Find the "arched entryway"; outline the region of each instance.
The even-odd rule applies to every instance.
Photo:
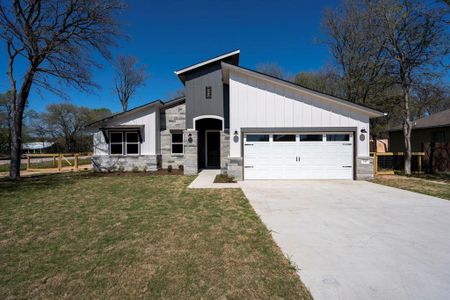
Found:
[[[221,159],[221,132],[223,129],[223,119],[219,117],[211,116],[206,117],[194,119],[194,127],[198,132],[198,165],[199,169],[220,169]]]

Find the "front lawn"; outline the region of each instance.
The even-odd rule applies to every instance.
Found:
[[[171,298],[175,299],[224,298],[272,298],[309,299],[309,295],[297,276],[294,268],[283,255],[241,191],[237,189],[219,190],[191,190],[186,188],[194,177],[181,176],[105,175],[87,172],[51,175],[35,178],[28,178],[18,183],[0,181],[0,298],[117,298]]]
[[[374,178],[373,182],[389,186],[411,191],[425,194],[445,199],[450,200],[450,183],[447,177],[440,176],[436,177],[437,176],[432,177],[424,175],[420,177],[391,175],[386,175],[382,176],[378,176]]]

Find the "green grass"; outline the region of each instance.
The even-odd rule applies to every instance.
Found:
[[[388,175],[383,176],[378,176],[372,181],[375,183],[381,184],[402,189],[425,194],[437,197],[444,199],[450,200],[450,182],[446,176],[438,176],[420,175],[408,176]]]
[[[52,161],[46,161],[48,162],[31,163],[31,168],[38,168],[42,169],[47,168],[53,168],[57,166],[57,164],[54,166]],[[80,165],[91,164],[91,159],[89,158],[82,158],[84,159],[79,159],[78,164]],[[4,165],[0,165],[0,172],[9,172],[10,168],[10,164],[6,164]],[[62,167],[66,167],[71,165],[68,162],[63,159],[62,162]],[[22,163],[21,166],[21,170],[26,170],[26,163]],[[73,167],[74,164],[74,159],[70,157],[69,161],[70,161]]]
[[[218,176],[217,174],[214,180],[214,183],[234,183],[237,181],[234,178],[234,177],[223,174],[219,174]]]
[[[87,172],[50,175],[25,179],[17,183],[6,181],[0,183],[0,298],[116,298],[150,298],[197,299],[201,298],[260,299],[284,298],[289,299],[310,299],[309,294],[296,275],[295,268],[283,255],[243,194],[239,189],[217,190],[190,190],[186,187],[194,178],[185,176],[105,175]]]

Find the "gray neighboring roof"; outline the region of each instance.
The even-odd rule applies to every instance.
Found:
[[[351,102],[349,100],[330,95],[325,93],[308,88],[295,83],[253,70],[239,66],[228,64],[222,61],[222,69],[224,73],[224,81],[228,81],[229,77],[229,70],[239,71],[252,76],[257,76],[276,83],[280,83],[286,86],[286,85],[301,91],[316,95],[338,103],[367,113],[372,117],[381,117],[387,115],[384,113],[379,111],[366,106],[365,106]]]
[[[448,109],[437,113],[433,114],[429,116],[419,119],[413,122],[413,129],[423,129],[428,128],[441,127],[450,126],[450,109]],[[388,131],[398,131],[402,130],[402,126],[400,125],[392,128]]]
[[[228,58],[232,56],[236,56],[239,57],[240,51],[239,49],[229,52],[225,53],[212,58],[195,64],[189,66],[179,70],[173,72],[178,76],[184,73],[195,69],[212,63]]]

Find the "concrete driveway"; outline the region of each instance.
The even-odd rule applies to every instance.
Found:
[[[268,228],[273,231],[273,237],[284,253],[298,266],[301,279],[310,290],[315,299],[450,299],[450,201],[445,200],[362,181],[246,181],[240,183],[245,194],[254,208]]]

